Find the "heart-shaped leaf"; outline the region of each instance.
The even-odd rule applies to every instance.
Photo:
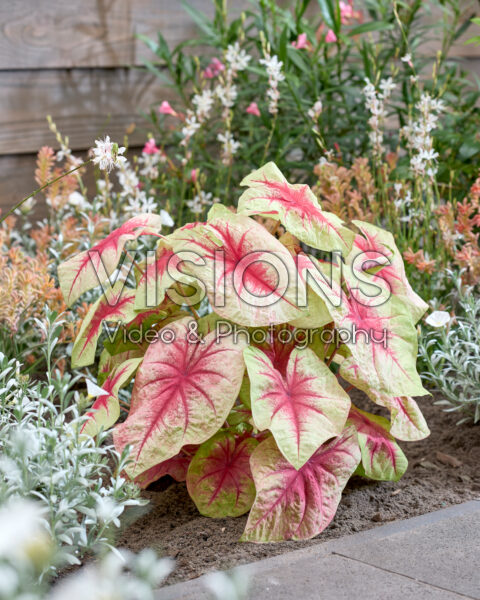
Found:
[[[124,287],[124,281],[118,281],[107,296],[103,295],[91,306],[83,321],[72,350],[72,367],[78,368],[92,364],[94,362],[96,349],[98,340],[102,332],[101,328],[103,322],[107,322],[128,323],[135,318],[136,313],[134,309],[135,291]]]
[[[130,412],[125,422],[117,426],[114,431],[115,446],[120,452],[129,444],[131,462],[125,470],[133,478],[157,464],[177,455],[185,444],[201,444],[217,432],[225,421],[238,395],[245,369],[242,353],[244,345],[240,339],[235,344],[231,336],[218,338],[214,331],[198,342],[193,334],[197,323],[187,317],[168,325],[170,338],[161,337],[149,346],[142,365],[137,374],[133,392]]]
[[[325,529],[334,517],[344,488],[360,461],[360,452],[355,429],[352,427],[347,429],[338,437],[320,447],[304,466],[298,471],[287,461],[277,447],[274,438],[267,439],[255,449],[250,462],[257,493],[255,501],[250,513],[241,541],[262,542],[272,542],[290,539],[302,540],[312,538]]]
[[[306,184],[290,184],[272,161],[243,179],[241,185],[248,186],[248,190],[244,192],[239,200],[238,213],[248,215],[259,215],[279,220],[289,232],[308,245],[326,251],[341,251],[345,256],[350,252],[355,234],[343,226],[343,222],[335,215],[321,210],[320,205],[315,195]]]
[[[184,230],[169,238],[176,251],[189,251],[192,255],[190,262],[184,262],[184,271],[196,277],[204,284],[210,303],[217,314],[240,325],[261,326],[284,323],[303,315],[302,311],[297,306],[297,272],[294,260],[286,248],[261,225],[248,217],[233,214],[224,207],[215,205],[207,225]],[[298,281],[300,288],[303,283]]]
[[[187,487],[190,495],[202,515],[217,518],[240,516],[249,510],[253,503],[255,496],[255,487],[250,468],[250,456],[259,442],[252,437],[241,438],[227,431],[218,433],[199,448],[189,467],[187,477]]]
[[[142,235],[153,235],[161,229],[162,219],[159,215],[149,214],[141,214],[129,220],[87,251],[83,252],[60,264],[58,268],[58,275],[62,292],[67,306],[71,306],[83,293],[103,283],[110,277],[117,267],[126,243],[137,238]]]
[[[146,308],[158,307],[164,300],[166,291],[175,284],[177,280],[181,278],[186,281],[189,279],[186,275],[182,277],[179,276],[178,267],[181,261],[170,247],[162,240],[157,247],[155,257],[150,258],[143,264],[143,268],[138,281],[135,303],[135,309],[140,310]],[[176,280],[169,273],[169,269],[176,269]]]
[[[408,462],[403,452],[389,432],[390,424],[388,420],[382,417],[365,412],[352,405],[348,419],[348,423],[354,426],[357,432],[362,459],[361,463],[365,477],[377,480],[397,481],[402,477],[408,467]]]
[[[399,440],[408,441],[418,441],[424,439],[431,434],[426,421],[416,401],[410,397],[390,397],[372,392],[369,395],[377,404],[390,410],[391,416],[391,421],[390,434]]]
[[[414,324],[423,316],[428,308],[428,304],[423,301],[413,290],[407,278],[402,257],[396,245],[392,234],[369,223],[358,221],[352,221],[360,230],[362,235],[356,236],[351,256],[346,263],[353,262],[354,258],[360,256],[354,263],[361,266],[364,260],[367,266],[369,257],[375,262],[384,257],[388,259],[386,264],[377,269],[372,275],[373,282],[381,278],[388,283],[393,294],[403,302],[408,309]]]
[[[101,388],[106,393],[100,394],[86,415],[88,418],[81,427],[80,432],[92,436],[96,436],[102,427],[105,430],[113,426],[120,416],[120,407],[118,399],[119,390],[128,383],[141,362],[143,358],[136,358],[127,360],[117,367],[105,380]]]
[[[316,280],[342,341],[349,349],[352,356],[342,363],[341,372],[343,377],[367,393],[370,388],[388,395],[422,395],[426,393],[416,369],[416,361],[418,346],[416,329],[402,300],[393,295],[368,296],[363,290],[348,264],[343,268],[318,261],[310,256],[309,258],[320,273],[328,276],[328,284],[320,275]],[[374,285],[371,273],[363,273],[363,280],[369,285]],[[343,274],[339,278],[339,270]]]
[[[261,430],[270,429],[280,450],[287,460],[297,469],[301,468],[324,442],[342,433],[350,408],[350,399],[339,384],[335,376],[325,364],[309,349],[295,349],[291,352],[285,373],[275,369],[270,359],[260,349],[249,347],[243,351],[250,381],[252,410],[255,425]]]

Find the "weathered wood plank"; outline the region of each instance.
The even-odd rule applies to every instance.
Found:
[[[9,209],[33,191],[38,187],[34,177],[36,166],[36,155],[32,154],[19,155],[0,156],[0,211],[4,211]],[[45,203],[43,194],[40,192],[37,197],[37,203],[32,216],[32,221],[42,218],[48,214],[48,209]],[[95,188],[95,170],[89,166],[83,176],[83,181],[89,192],[87,197],[92,198]],[[129,160],[132,160],[133,155],[141,153],[141,147],[133,147],[129,149],[128,156]],[[83,153],[76,153],[81,158],[85,159],[87,155],[84,151]],[[115,186],[117,179],[114,174],[111,179]]]
[[[33,191],[36,187],[34,178],[35,160],[34,156],[24,155],[26,156],[4,156],[0,157],[0,209],[3,211],[9,208]]]
[[[176,44],[198,34],[195,25],[178,0],[3,0],[0,4],[0,69],[68,68],[73,67],[112,67],[143,64],[143,58],[152,58],[151,53],[135,35],[141,34],[156,37],[157,31],[161,31],[170,44]],[[213,3],[209,0],[189,0],[192,6],[209,14],[213,14]],[[230,3],[233,14],[238,14],[247,4],[246,0],[236,0]]]
[[[162,87],[162,83],[151,74],[140,70],[127,69],[91,69],[24,71],[0,72],[0,155],[26,153],[33,153],[49,139],[54,140],[49,133],[45,118],[47,114],[51,115],[64,135],[69,135],[72,149],[84,149],[90,147],[96,138],[107,133],[120,142],[129,124],[135,121],[138,125],[130,140],[132,145],[139,145],[144,141],[148,126],[138,112],[142,110],[148,110],[151,105],[166,98],[171,100],[173,92]]]

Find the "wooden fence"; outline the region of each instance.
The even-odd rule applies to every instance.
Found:
[[[50,113],[62,132],[70,137],[71,146],[78,154],[90,147],[94,139],[107,132],[116,140],[120,140],[130,124],[137,123],[136,129],[129,139],[133,146],[143,143],[149,126],[139,118],[139,112],[164,98],[166,93],[153,75],[130,67],[142,65],[143,58],[151,58],[150,52],[135,35],[142,34],[154,36],[159,29],[171,44],[187,39],[194,33],[195,27],[178,0],[2,0],[0,8],[0,207],[9,206],[34,188],[34,163],[36,151],[44,144],[55,145],[55,141],[47,126],[45,116]],[[478,48],[457,44],[456,55],[469,62],[473,70],[480,71],[480,53]],[[189,0],[192,5],[208,13],[212,11],[211,0]],[[246,5],[246,0],[230,0],[236,12]]]

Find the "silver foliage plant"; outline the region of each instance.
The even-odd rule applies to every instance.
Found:
[[[425,380],[434,386],[442,395],[442,399],[435,403],[445,407],[445,412],[458,412],[461,416],[459,424],[473,420],[474,424],[480,422],[480,295],[473,290],[466,292],[460,292],[458,315],[447,328],[434,329],[423,334],[419,346],[420,356],[425,365],[422,375]]]
[[[80,435],[79,426],[84,420],[74,403],[72,386],[78,379],[69,375],[62,376],[51,368],[51,359],[61,325],[58,321],[53,325],[54,317],[50,315],[51,327],[45,330],[48,369],[46,382],[33,382],[21,374],[21,365],[15,360],[9,360],[0,352],[0,505],[12,497],[36,500],[44,510],[45,524],[54,544],[59,550],[55,558],[55,565],[79,564],[85,552],[111,549],[111,531],[120,525],[119,517],[127,506],[143,504],[137,487],[120,476],[126,464],[126,454],[119,455],[108,442],[108,434],[102,431],[96,439]],[[52,561],[51,570],[56,571]]]

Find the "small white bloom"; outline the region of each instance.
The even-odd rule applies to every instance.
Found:
[[[429,325],[436,328],[444,327],[451,321],[451,317],[449,313],[445,311],[433,311],[424,321]]]
[[[187,201],[186,203],[188,207],[193,214],[200,214],[204,211],[204,207],[199,196],[195,196],[192,200]]]
[[[214,96],[212,90],[205,88],[201,94],[194,94],[192,101],[196,108],[196,114],[199,122],[203,122],[204,120],[208,118],[214,102]]]
[[[181,143],[182,145],[186,145],[190,139],[201,126],[197,119],[196,115],[190,110],[188,110],[185,121],[185,125],[182,129],[182,134],[184,138]]]
[[[407,53],[405,56],[401,57],[401,61],[406,63],[409,64],[412,62],[412,57],[410,53]]]
[[[165,210],[161,209],[160,213],[161,221],[162,225],[164,225],[168,227],[172,227],[174,226],[174,222],[172,218],[169,213]]]
[[[225,56],[225,59],[233,71],[242,71],[246,69],[251,58],[246,52],[245,50],[241,49],[238,42],[234,42],[236,43],[228,46]]]
[[[73,206],[77,208],[78,210],[83,211],[90,209],[91,205],[82,194],[77,191],[73,191],[69,196],[69,200],[68,203]]]
[[[88,396],[93,398],[98,397],[105,395],[109,395],[109,392],[105,390],[100,387],[95,383],[88,379],[87,378],[86,383]]]
[[[121,155],[125,152],[125,147],[118,147],[118,145],[110,141],[110,137],[106,136],[104,140],[96,140],[95,142],[97,147],[93,149],[93,157],[92,162],[99,165],[100,169],[110,172],[115,167],[119,167],[126,162],[126,158]]]
[[[218,84],[215,89],[215,93],[223,106],[226,108],[230,108],[234,106],[235,101],[237,97],[237,89],[235,85],[229,85],[225,86]]]
[[[397,87],[392,78],[390,77],[387,79],[382,79],[379,86],[382,91],[382,96],[384,100],[388,99],[391,95],[392,91]]]
[[[318,118],[322,112],[323,108],[322,100],[318,99],[313,106],[308,110],[308,114],[311,119],[315,121],[319,119]]]
[[[227,165],[231,163],[233,156],[237,151],[241,145],[241,143],[235,140],[230,132],[228,131],[223,134],[222,133],[218,134],[217,139],[219,141],[223,144],[222,155],[222,160],[223,164]]]

